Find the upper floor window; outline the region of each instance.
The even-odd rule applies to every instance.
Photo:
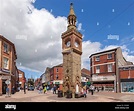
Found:
[[[19,74],[19,78],[22,78],[22,74]]]
[[[127,67],[124,67],[123,70],[129,70],[131,68]]]
[[[9,50],[8,45],[9,44],[4,43],[4,52],[8,53]]]
[[[96,73],[100,73],[100,66],[96,66]]]
[[[108,54],[107,57],[107,59],[112,59],[112,54]]]
[[[95,61],[100,61],[100,56],[96,56]]]
[[[9,69],[9,62],[8,58],[5,58],[4,56],[3,63],[4,63],[3,66],[4,64],[4,69]]]
[[[56,79],[60,78],[59,77],[57,73],[56,75]]]
[[[112,64],[108,64],[108,72],[112,72]]]
[[[56,72],[59,72],[58,68],[56,68]]]

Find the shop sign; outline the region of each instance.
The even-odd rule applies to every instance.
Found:
[[[1,76],[1,79],[9,79],[10,81],[11,77],[9,76]]]
[[[55,84],[61,84],[59,82],[55,82]]]

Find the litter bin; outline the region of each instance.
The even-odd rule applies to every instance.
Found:
[[[67,91],[66,94],[66,98],[72,98],[72,92],[71,91]]]
[[[79,94],[75,93],[75,98],[79,98]]]
[[[58,97],[63,97],[63,91],[59,90],[58,93]]]

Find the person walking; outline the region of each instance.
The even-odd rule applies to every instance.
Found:
[[[42,92],[42,86],[39,86],[39,94],[43,93]]]
[[[94,86],[92,85],[90,86],[91,94],[92,96],[94,92]]]
[[[83,94],[86,99],[87,96],[87,92],[86,88],[83,88]]]
[[[45,85],[44,90],[44,94],[47,93],[47,89]]]
[[[16,93],[15,92],[15,87],[13,85],[12,90],[12,94]]]
[[[6,89],[6,97],[10,97],[9,84]]]
[[[56,85],[54,85],[53,90],[53,94],[56,94]]]
[[[26,94],[26,88],[24,84],[24,94]]]

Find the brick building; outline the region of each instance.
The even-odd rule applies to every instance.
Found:
[[[81,71],[81,80],[82,86],[87,85],[87,82],[91,82],[91,78],[90,71],[87,69],[83,68]]]
[[[16,65],[16,61],[17,57],[15,47],[13,43],[1,35],[0,36],[0,95],[5,94],[6,92],[6,90],[7,84],[4,82],[8,80],[10,84],[9,85],[10,91],[11,93],[11,89],[14,85],[16,89],[17,85],[18,76],[17,72],[18,73]]]
[[[23,90],[24,88],[24,84],[25,86],[26,80],[25,73],[23,71],[18,69],[19,75],[19,85]]]
[[[37,78],[34,83],[34,86],[37,87],[40,85],[41,85],[41,81],[40,78]]]
[[[121,92],[134,92],[134,65],[125,65],[127,66],[123,66],[119,67],[120,78],[121,88]]]
[[[51,68],[47,67],[45,73],[44,77],[45,75],[45,83],[46,85],[50,86],[50,72]]]
[[[52,88],[53,83],[54,84],[61,89],[62,89],[63,79],[63,64],[58,64],[60,65],[57,65],[51,68],[50,71],[50,85]]]
[[[118,47],[113,49],[102,51],[103,52],[98,52],[90,55],[90,68],[92,79],[92,83],[96,86],[100,88],[104,88],[104,90],[119,92],[121,92],[120,81],[119,67],[121,66],[125,66],[126,65],[131,64],[131,62],[126,61],[122,54],[122,51],[120,47]]]

